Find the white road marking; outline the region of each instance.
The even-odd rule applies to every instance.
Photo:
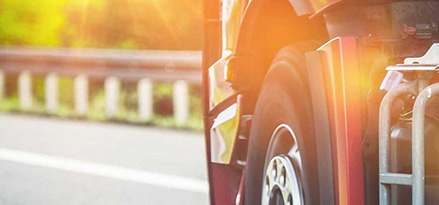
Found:
[[[206,181],[194,179],[185,177],[155,173],[139,170],[120,167],[116,166],[71,159],[30,152],[4,148],[0,148],[0,160],[16,162],[31,165],[55,169],[93,175],[129,181],[162,187],[182,190],[199,193],[208,193],[208,186]]]

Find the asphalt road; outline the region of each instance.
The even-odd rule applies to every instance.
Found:
[[[37,205],[66,204],[106,204],[208,204],[204,142],[202,134],[184,131],[124,125],[62,120],[47,118],[0,114],[0,204],[33,204]]]

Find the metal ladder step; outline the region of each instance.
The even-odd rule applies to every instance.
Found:
[[[425,109],[428,99],[435,95],[439,95],[439,83],[433,84],[425,88],[418,94],[413,108],[412,129],[412,174],[392,173],[390,171],[390,127],[390,111],[394,101],[401,95],[408,94],[416,95],[417,84],[414,82],[400,84],[388,92],[383,99],[380,109],[379,125],[379,168],[380,174],[379,178],[380,184],[380,204],[385,205],[390,204],[391,192],[390,185],[408,185],[412,186],[412,203],[415,205],[423,205],[425,198],[425,152],[424,147],[425,141],[424,137],[425,115]]]
[[[412,185],[412,175],[410,174],[389,173],[383,173],[381,174],[380,175],[380,182],[381,184],[396,185]]]
[[[386,205],[390,204],[391,200],[391,192],[390,185],[394,184],[411,185],[413,184],[412,174],[408,174],[390,173],[390,140],[391,120],[390,112],[394,102],[401,96],[407,94],[417,95],[416,89],[418,85],[414,82],[409,82],[407,83],[403,83],[398,85],[389,91],[384,97],[381,103],[379,115],[379,174],[380,172],[379,181],[380,183],[379,190],[380,205]]]

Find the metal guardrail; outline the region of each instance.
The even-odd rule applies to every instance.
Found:
[[[32,104],[32,76],[45,77],[46,110],[52,113],[58,109],[58,76],[74,78],[75,113],[82,115],[86,114],[88,110],[88,79],[105,79],[104,87],[106,106],[106,113],[109,118],[117,115],[119,104],[119,92],[121,82],[136,82],[138,86],[138,112],[140,117],[144,119],[150,119],[153,113],[152,84],[156,82],[166,82],[174,84],[173,89],[174,116],[177,124],[182,124],[188,118],[189,110],[188,84],[201,84],[201,51],[153,51],[131,50],[98,49],[57,48],[31,47],[0,46],[0,100],[5,92],[5,79],[8,74],[19,74],[18,82],[18,95],[21,109],[29,109]]]

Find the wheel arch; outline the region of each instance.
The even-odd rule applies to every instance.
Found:
[[[252,0],[246,8],[241,24],[238,36],[234,55],[228,67],[234,74],[233,86],[238,90],[249,90],[247,98],[249,103],[253,106],[245,106],[253,109],[256,102],[258,92],[262,83],[264,77],[276,53],[283,47],[291,43],[309,40],[317,40],[325,43],[328,39],[326,27],[322,16],[310,18],[306,11],[308,0],[279,0],[275,3],[271,0]],[[299,10],[302,13],[307,15],[298,15]]]

